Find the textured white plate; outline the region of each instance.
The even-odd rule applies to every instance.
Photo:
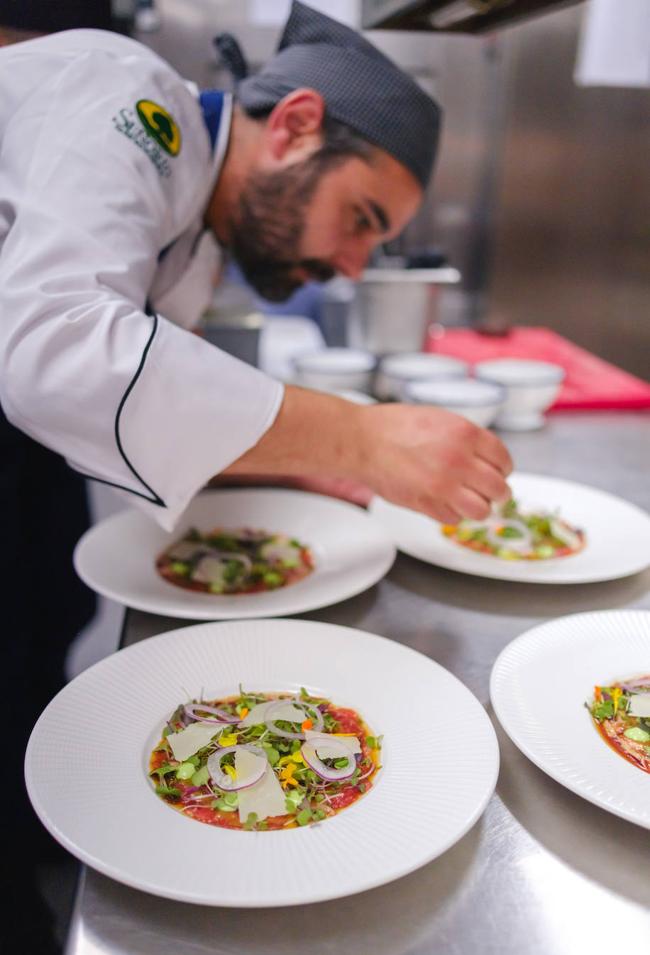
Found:
[[[285,489],[225,489],[201,494],[192,502],[175,532],[166,532],[139,511],[131,510],[120,513],[94,526],[79,541],[73,557],[77,573],[95,591],[131,607],[163,615],[202,620],[264,617],[300,613],[337,602],[362,592],[377,582],[388,572],[395,558],[395,548],[383,527],[359,507],[326,496]],[[310,546],[315,559],[315,570],[301,581],[279,590],[245,595],[214,595],[185,590],[167,582],[156,571],[155,558],[192,525],[204,532],[218,526],[233,528],[244,526],[289,534]]]
[[[531,629],[510,643],[497,658],[491,674],[490,692],[493,708],[503,728],[520,750],[548,775],[579,795],[614,814],[650,829],[650,776],[626,761],[602,740],[583,704],[592,697],[593,686],[650,671],[650,611],[625,610],[584,613],[560,618]]]
[[[399,644],[355,629],[308,621],[266,620],[203,624],[155,637],[112,655],[81,674],[54,698],[35,725],[25,757],[27,788],[35,810],[52,835],[81,860],[114,879],[161,896],[195,903],[241,907],[295,905],[349,895],[396,879],[434,859],[456,842],[477,821],[494,789],[498,771],[498,748],[493,727],[483,707],[463,684],[435,662]],[[384,734],[383,766],[372,789],[353,806],[316,826],[277,832],[232,832],[196,822],[167,807],[155,794],[146,777],[147,761],[168,713],[189,694],[225,695],[234,692],[241,681],[247,689],[296,691],[301,685],[358,710],[377,734]]]
[[[585,485],[540,475],[517,473],[508,479],[515,497],[526,510],[541,506],[549,510],[559,508],[562,517],[587,533],[587,544],[583,551],[570,557],[538,561],[505,561],[490,555],[477,553],[445,537],[439,523],[419,513],[395,506],[377,497],[370,503],[370,511],[383,525],[400,550],[421,560],[453,570],[473,575],[505,580],[552,584],[587,583],[624,577],[641,571],[650,564],[650,516],[639,508],[617,497]]]

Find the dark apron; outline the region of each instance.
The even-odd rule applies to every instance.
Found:
[[[2,601],[2,664],[3,702],[7,718],[15,731],[6,734],[5,744],[10,750],[7,766],[22,767],[26,743],[33,724],[49,701],[64,684],[64,663],[68,648],[79,631],[90,621],[95,611],[95,596],[77,577],[72,564],[72,554],[76,542],[89,526],[88,504],[84,479],[67,466],[63,458],[33,440],[10,424],[0,408],[0,574]],[[22,826],[26,814],[33,814],[23,803],[17,807],[14,793],[4,810],[18,810],[17,826]]]

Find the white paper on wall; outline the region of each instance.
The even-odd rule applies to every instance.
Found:
[[[583,86],[650,87],[650,0],[590,0],[584,11],[574,79],[577,84]]]
[[[283,24],[287,20],[292,0],[250,0],[249,15],[252,23],[261,26],[275,26]],[[306,0],[307,5],[351,27],[356,28],[360,27],[360,5],[359,0]]]

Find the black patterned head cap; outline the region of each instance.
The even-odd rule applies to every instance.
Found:
[[[439,136],[441,112],[436,102],[421,89],[417,83],[357,32],[295,0],[275,55],[259,73],[241,81],[236,95],[247,112],[254,114],[268,111],[295,89],[307,87],[318,91],[324,98],[328,115],[348,125],[373,144],[385,150],[411,171],[422,187],[426,188],[433,167]]]

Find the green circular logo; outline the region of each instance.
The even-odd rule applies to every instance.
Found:
[[[155,102],[147,100],[139,100],[136,104],[137,113],[147,133],[171,156],[176,156],[181,151],[181,136],[179,128],[170,113]]]

